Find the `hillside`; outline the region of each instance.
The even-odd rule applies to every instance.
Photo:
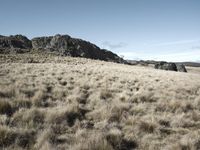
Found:
[[[0,149],[32,149],[49,150],[59,149],[63,150],[67,149],[76,150],[121,150],[140,149],[145,150],[149,149],[153,150],[158,149],[174,150],[191,149],[195,150],[200,149],[200,75],[198,68],[192,69],[186,73],[158,70],[144,66],[132,66],[128,65],[82,58],[64,57],[54,56],[46,53],[42,54],[0,54]]]

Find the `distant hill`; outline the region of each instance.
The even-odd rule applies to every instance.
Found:
[[[54,36],[42,37],[32,38],[34,39],[30,40],[26,37],[21,35],[7,36],[0,36],[0,53],[25,53],[33,51],[42,51],[48,53],[54,53],[58,55],[64,56],[81,57],[95,59],[120,63],[124,63],[125,61],[117,55],[114,53],[110,51],[105,49],[101,49],[97,46],[87,41],[80,39],[73,38],[68,35],[62,35],[58,34]]]

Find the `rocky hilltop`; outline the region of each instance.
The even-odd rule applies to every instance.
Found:
[[[28,49],[32,48],[32,46],[31,42],[27,37],[20,35],[16,35],[14,36],[8,36],[10,37],[4,36],[0,36],[0,48],[15,48]]]
[[[21,35],[9,36],[0,36],[0,53],[22,53],[29,52],[35,50],[44,51],[48,53],[49,52],[53,52],[62,56],[82,57],[87,58],[96,59],[121,63],[125,61],[117,55],[110,51],[103,49],[101,49],[97,46],[87,41],[80,39],[73,38],[68,35],[60,35],[58,34],[54,36],[44,37],[40,37],[34,38],[30,40],[26,37]]]

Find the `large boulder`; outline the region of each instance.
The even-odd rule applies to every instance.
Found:
[[[24,49],[28,49],[32,48],[32,44],[30,40],[26,37],[21,35],[16,35],[14,36],[0,36],[0,48],[17,48]]]
[[[118,56],[110,51],[103,49],[101,49],[95,45],[91,43],[80,39],[72,38],[70,36],[66,35],[59,35],[58,33],[58,35],[46,37],[40,37],[32,39],[32,45],[34,49],[42,49],[44,50],[57,52],[61,55],[65,56],[82,57],[94,59],[104,60],[107,61],[122,62],[123,60]]]
[[[177,64],[177,70],[180,72],[187,72],[187,71],[184,65],[182,64]]]
[[[178,64],[167,62],[162,61],[157,63],[156,63],[154,67],[156,69],[168,70],[172,71],[187,72],[187,71],[184,65],[182,64]]]
[[[177,71],[177,68],[175,63],[164,63],[163,68],[164,70]]]

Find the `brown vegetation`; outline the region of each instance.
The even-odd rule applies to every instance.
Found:
[[[188,74],[184,73],[158,70],[145,66],[132,66],[81,58],[61,57],[49,55],[40,56],[36,55],[23,54],[11,55],[0,55],[0,149],[38,149],[45,150],[49,149],[96,150],[110,150],[149,149],[153,150],[156,149],[177,150],[190,149],[195,150],[200,149],[200,76],[198,69],[189,68]]]

